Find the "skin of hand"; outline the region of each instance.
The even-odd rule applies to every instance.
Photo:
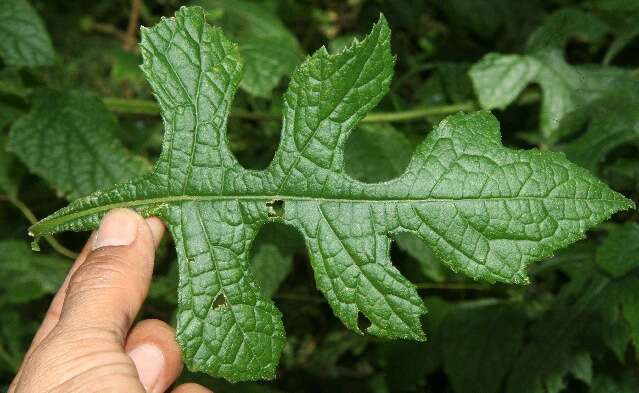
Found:
[[[144,320],[131,327],[148,292],[153,270],[155,250],[164,232],[164,224],[155,217],[145,219],[133,211],[126,209],[114,209],[102,218],[99,229],[92,234],[54,298],[17,374],[9,388],[8,393],[99,392],[164,393],[174,382],[182,370],[180,350],[176,342],[173,328],[160,320]],[[172,393],[203,393],[211,391],[199,385],[187,384],[176,388]]]

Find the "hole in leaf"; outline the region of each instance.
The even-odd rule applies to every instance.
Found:
[[[283,217],[284,213],[284,207],[285,203],[284,200],[278,199],[274,199],[266,203],[267,210],[269,218],[270,217]]]
[[[366,316],[361,312],[358,313],[357,323],[358,329],[363,332],[366,332],[368,328],[372,325],[372,323],[368,317]]]
[[[216,309],[227,305],[227,302],[225,297],[223,294],[219,294],[214,301],[212,307],[212,309]]]

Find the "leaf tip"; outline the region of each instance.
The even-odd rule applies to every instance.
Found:
[[[39,243],[39,237],[36,237],[32,240],[31,245],[31,250],[37,252],[41,251],[40,250]],[[33,235],[30,231],[28,235],[33,236]]]

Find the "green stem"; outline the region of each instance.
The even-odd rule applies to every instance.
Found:
[[[362,121],[367,123],[386,122],[409,122],[433,116],[439,116],[451,114],[461,111],[470,111],[478,109],[477,103],[473,101],[466,101],[461,103],[421,107],[402,111],[369,113]],[[155,116],[160,114],[160,107],[156,101],[139,99],[128,99],[116,97],[105,97],[101,100],[112,112],[127,114],[150,115]],[[253,112],[237,109],[231,112],[231,117],[240,119],[262,121],[281,121],[281,115],[267,112]],[[0,92],[19,96],[25,98],[31,93],[31,89],[13,86],[3,86],[0,82]],[[515,104],[522,105],[538,101],[540,97],[539,93],[534,91],[525,91]]]
[[[7,196],[2,198],[5,199],[18,209],[32,225],[38,222],[37,218],[29,208],[23,202],[18,199],[14,197]],[[78,254],[72,251],[65,247],[61,244],[51,235],[45,235],[44,238],[51,246],[55,251],[64,256],[73,259],[77,258]]]
[[[407,122],[435,115],[444,115],[467,110],[473,110],[477,108],[474,102],[469,101],[456,104],[417,108],[405,111],[389,112],[377,112],[371,113],[363,119],[363,122]],[[158,115],[160,112],[160,107],[156,102],[148,100],[130,99],[126,99],[114,97],[107,97],[102,100],[108,108],[114,112],[131,114]],[[256,120],[277,121],[281,119],[281,115],[263,112],[252,112],[241,110],[232,110],[231,117],[250,120]]]
[[[409,122],[432,116],[438,116],[451,114],[463,111],[470,111],[478,109],[477,103],[473,101],[466,101],[460,103],[444,105],[421,107],[403,111],[387,112],[373,112],[367,115],[362,121],[367,123],[386,122]],[[110,110],[120,113],[151,115],[158,115],[160,112],[160,107],[155,101],[134,99],[126,99],[114,97],[107,97],[102,100]],[[242,110],[232,110],[231,117],[240,119],[264,121],[279,121],[281,116],[277,114],[262,112],[253,112]],[[539,93],[535,91],[527,91],[521,95],[515,104],[523,105],[535,102],[540,99]]]
[[[389,112],[373,112],[366,116],[362,121],[367,123],[384,122],[408,122],[431,116],[451,114],[461,111],[469,111],[477,109],[476,103],[469,101],[456,104],[417,108],[405,111]]]
[[[160,108],[157,102],[149,100],[133,99],[128,99],[113,97],[103,97],[103,102],[110,110],[114,112],[132,114],[156,115],[160,114]]]
[[[441,283],[416,283],[414,284],[417,289],[430,289],[453,290],[488,290],[491,288],[484,285],[479,284],[467,283],[443,282]]]

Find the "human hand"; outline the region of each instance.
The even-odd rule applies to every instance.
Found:
[[[131,326],[148,292],[153,270],[155,250],[164,232],[164,226],[158,218],[144,219],[132,210],[115,209],[104,217],[98,230],[92,234],[55,297],[26,355],[22,365],[9,389],[10,393],[70,392],[110,392],[155,393],[164,392],[175,380],[182,370],[180,351],[172,328],[160,320],[145,320]],[[174,389],[174,393],[203,393],[211,391],[199,385],[187,384]]]

